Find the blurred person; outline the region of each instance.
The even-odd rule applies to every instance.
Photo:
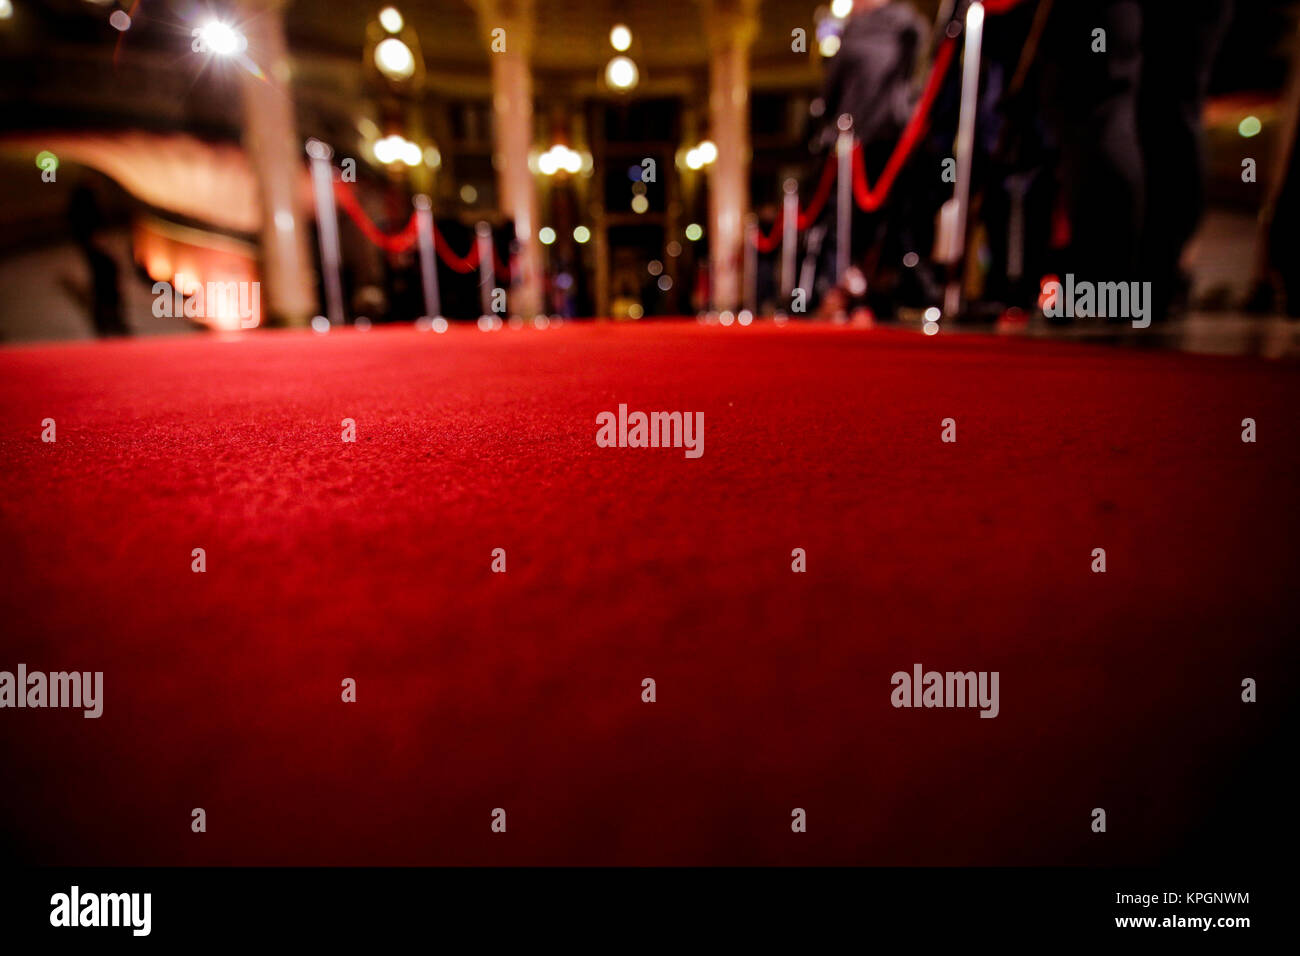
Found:
[[[1268,196],[1260,212],[1256,243],[1256,252],[1252,285],[1244,305],[1248,311],[1260,313],[1272,312],[1277,307],[1277,293],[1280,286],[1286,315],[1300,318],[1300,271],[1295,264],[1300,261],[1300,45],[1293,34],[1289,75],[1282,102],[1281,133],[1272,165],[1276,172],[1271,178]]]
[[[1175,5],[1146,0],[1095,0],[1091,2],[1056,2],[1045,40],[1047,62],[1053,66],[1055,118],[1062,138],[1062,177],[1070,226],[1068,269],[1080,278],[1095,282],[1143,280],[1152,282],[1152,318],[1164,318],[1188,287],[1179,267],[1182,250],[1196,229],[1204,207],[1205,151],[1201,117],[1213,59],[1229,19],[1231,0],[1189,0]]]
[[[929,39],[929,25],[907,0],[856,0],[840,36],[839,50],[827,63],[824,94],[824,124],[819,146],[833,157],[839,116],[849,114],[853,120],[852,134],[861,144],[868,182],[876,183],[910,118],[917,96],[914,79],[921,54]],[[851,259],[861,274],[848,288],[829,291],[822,310],[839,312],[866,293],[874,310],[887,315],[893,311],[902,271],[895,268],[908,252],[928,252],[933,210],[924,197],[934,192],[934,177],[918,176],[915,156],[899,175],[885,204],[876,213],[865,213],[852,204]],[[913,299],[937,294],[937,285],[928,275],[928,264],[923,259],[906,273],[924,288],[909,290]],[[829,276],[833,272],[835,241],[823,246],[821,272]],[[833,192],[821,219],[834,223],[836,213]],[[886,295],[876,292],[871,284],[882,286],[892,287]]]
[[[75,188],[70,199],[68,217],[74,241],[86,259],[91,279],[91,296],[90,311],[92,324],[97,335],[103,337],[128,335],[129,331],[123,317],[118,265],[112,255],[103,248],[99,241],[99,234],[103,226],[103,218],[94,191],[83,183]]]
[[[973,163],[973,199],[980,205],[978,218],[987,229],[989,261],[982,297],[990,312],[1000,313],[1009,308],[1030,311],[1038,298],[1040,277],[1056,270],[1052,262],[1052,215],[1058,192],[1053,175],[1060,161],[1059,141],[1043,115],[1041,95],[1043,65],[1040,50],[1054,0],[1028,0],[987,20],[981,52],[982,75],[977,113]],[[956,125],[960,84],[950,81],[946,114],[937,107],[935,123],[950,137]],[[964,8],[957,15],[964,21]]]

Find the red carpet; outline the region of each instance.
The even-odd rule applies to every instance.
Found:
[[[71,710],[0,710],[0,828],[13,856],[44,863],[558,863],[1151,863],[1198,845],[1227,852],[1251,820],[1240,812],[1275,759],[1283,703],[1294,690],[1300,378],[1294,365],[971,337],[804,327],[706,328],[689,324],[496,332],[277,334],[11,349],[0,352],[2,669],[104,671],[104,716],[92,721]],[[1000,714],[890,707],[890,674],[919,662],[928,669],[1000,671]],[[596,447],[596,414],[629,408],[704,412],[705,452]],[[1260,703],[1241,703],[1241,678],[1258,679]],[[957,419],[958,443],[940,443],[940,420]],[[1092,808],[1107,809],[1108,833],[1090,832]],[[208,833],[190,832],[193,807],[207,810]],[[808,833],[790,832],[794,807],[807,809]],[[1258,443],[1240,441],[1244,417],[1258,420]],[[794,547],[807,549],[807,574],[790,572]],[[57,444],[40,442],[42,419],[57,420]],[[495,547],[507,549],[508,573],[490,573]],[[358,703],[340,702],[345,677],[358,680]],[[340,442],[341,419],[356,419],[357,443]],[[1090,572],[1094,547],[1106,548],[1108,573]],[[641,703],[642,678],[657,680],[658,702]],[[206,548],[207,573],[191,573],[193,548]],[[489,831],[495,807],[507,810],[507,833]]]

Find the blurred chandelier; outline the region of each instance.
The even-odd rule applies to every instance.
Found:
[[[394,81],[402,81],[410,78],[415,70],[415,61],[411,49],[401,40],[395,37],[388,37],[380,42],[375,48],[374,57],[376,66],[385,77]]]
[[[553,176],[562,170],[570,174],[576,174],[583,168],[583,159],[580,153],[562,144],[556,143],[547,152],[538,157],[537,166],[539,171],[548,176]]]
[[[639,72],[635,63],[629,56],[619,55],[612,58],[608,63],[605,70],[605,79],[608,86],[613,89],[621,92],[625,92],[635,88],[639,81]]]

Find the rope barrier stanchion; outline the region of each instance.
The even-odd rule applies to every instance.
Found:
[[[747,215],[745,224],[744,261],[745,293],[744,298],[745,308],[750,312],[751,316],[756,314],[758,309],[758,252],[759,230],[757,214],[751,212]]]
[[[495,263],[495,251],[492,247],[491,229],[487,222],[481,221],[475,226],[477,259],[479,265],[482,316],[492,316],[491,301],[495,287],[494,267]]]
[[[974,0],[967,13],[960,110],[955,148],[956,156],[956,184],[954,192],[955,210],[952,220],[953,234],[951,239],[954,256],[954,271],[945,290],[943,316],[955,317],[961,306],[962,280],[962,264],[965,253],[965,235],[970,195],[970,179],[973,151],[984,13],[984,7],[980,0]]]
[[[782,237],[781,254],[780,293],[783,301],[787,301],[794,292],[797,248],[798,210],[798,182],[793,178],[787,178],[783,184]]]
[[[838,186],[834,281],[837,285],[843,281],[850,265],[852,200],[852,171],[851,166],[853,154],[852,116],[846,113],[841,115],[837,121],[838,134],[836,144]]]
[[[327,319],[331,325],[342,325],[344,321],[343,297],[340,272],[341,258],[339,240],[337,211],[334,200],[333,170],[330,161],[334,152],[330,146],[314,138],[307,141],[306,150],[309,157],[317,220],[322,269],[325,290]]]
[[[795,290],[795,295],[799,296],[802,301],[798,303],[792,302],[792,310],[800,312],[804,311],[806,307],[806,300],[814,286],[816,267],[827,229],[827,224],[823,223],[814,226],[809,229],[805,249],[805,254],[800,273],[799,283]]]
[[[831,188],[835,180],[837,167],[835,154],[833,152],[827,157],[817,186],[807,208],[798,215],[798,229],[803,230],[809,228],[819,217],[823,208],[829,197]]]
[[[835,218],[834,282],[842,282],[851,264],[851,222],[853,202],[865,212],[876,212],[885,202],[896,179],[929,122],[931,109],[956,51],[956,39],[948,37],[938,47],[922,93],[874,188],[868,183],[862,145],[854,141],[850,114],[837,118],[838,134],[807,206],[800,210],[796,180],[784,182],[782,208],[769,236],[764,236],[755,221],[746,221],[745,241],[746,303],[752,311],[757,299],[757,256],[780,249],[780,296],[788,301],[811,286],[816,259],[832,224],[819,221],[834,185],[838,185]],[[505,280],[521,264],[503,262],[495,249],[488,224],[481,221],[475,228],[476,238],[464,258],[453,252],[433,221],[431,206],[424,208],[416,196],[416,209],[402,230],[389,236],[371,221],[348,185],[333,178],[331,147],[315,139],[308,141],[329,323],[344,322],[337,209],[341,208],[371,242],[391,255],[419,246],[426,309],[436,318],[440,305],[435,254],[453,271],[463,274],[480,271],[482,315],[491,317],[498,276]],[[1004,14],[1022,5],[1026,0],[974,0],[967,12],[961,103],[955,149],[957,164],[955,193],[941,211],[941,226],[935,254],[955,269],[945,292],[943,315],[955,315],[961,307],[960,262],[965,253],[965,232],[970,201],[970,178],[984,17]],[[798,266],[798,232],[808,231],[803,267]]]
[[[955,51],[955,41],[947,38],[937,53],[922,95],[897,144],[885,166],[874,188],[869,186],[866,175],[864,158],[860,144],[855,148],[854,163],[854,195],[859,208],[868,213],[877,211],[884,203],[896,178],[928,123],[930,112]]]
[[[440,291],[436,267],[432,205],[429,196],[420,194],[413,197],[417,226],[418,244],[425,312],[429,319],[435,319],[441,317]]]
[[[454,271],[463,274],[467,274],[474,271],[478,266],[478,247],[476,243],[471,245],[469,252],[465,257],[461,257],[452,252],[446,241],[437,229],[435,224],[433,228],[433,237],[436,251],[446,265]]]
[[[338,204],[349,216],[367,239],[390,254],[397,254],[407,251],[416,241],[417,223],[414,211],[402,230],[389,236],[371,221],[355,196],[345,183],[334,181],[334,196]]]

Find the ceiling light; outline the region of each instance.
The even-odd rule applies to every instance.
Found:
[[[639,80],[639,72],[635,64],[628,56],[614,56],[608,63],[605,72],[606,83],[612,88],[621,91],[626,91],[635,87]]]
[[[221,56],[229,56],[246,48],[246,40],[241,34],[229,25],[216,20],[210,20],[198,29],[198,38],[202,50]]]
[[[375,50],[375,62],[381,73],[391,80],[405,80],[413,75],[415,68],[414,57],[409,47],[402,41],[394,37],[389,37],[378,44]]]

